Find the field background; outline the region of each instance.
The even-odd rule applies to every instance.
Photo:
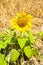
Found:
[[[1,32],[5,29],[9,28],[10,26],[9,22],[11,18],[15,16],[16,14],[16,12],[23,12],[21,11],[25,10],[25,12],[32,14],[34,17],[33,22],[32,31],[34,32],[39,31],[37,32],[43,31],[43,0],[0,0],[0,32]],[[43,56],[43,44],[40,43],[43,43],[43,41],[39,39],[37,39],[36,46],[36,47],[41,49],[39,50],[40,56],[42,54]],[[38,62],[36,58],[32,57],[34,58],[31,58],[35,64],[36,65],[43,65],[43,59],[42,58],[38,59],[40,60],[40,63]]]

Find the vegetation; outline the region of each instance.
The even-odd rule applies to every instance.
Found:
[[[8,32],[0,33],[0,65],[15,65],[13,64],[18,65],[22,65],[23,62],[27,60],[27,61],[33,56],[37,57],[38,56],[38,52],[36,48],[34,47],[35,41],[36,41],[34,36],[33,35],[31,31],[28,31],[17,34],[16,33],[13,29],[8,30],[6,31]]]

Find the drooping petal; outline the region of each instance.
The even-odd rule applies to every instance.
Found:
[[[32,22],[33,18],[34,17],[30,14],[28,14],[27,17],[28,21],[31,22]]]
[[[10,22],[11,22],[11,26],[12,25],[16,24],[17,20],[17,18],[13,17]]]
[[[22,17],[26,17],[26,12],[24,11],[21,13]]]
[[[17,16],[15,17],[20,18],[21,17],[21,13],[17,12],[16,14]]]
[[[27,22],[28,27],[31,28],[32,27],[32,23],[31,22]]]

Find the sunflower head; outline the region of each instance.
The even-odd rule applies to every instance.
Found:
[[[11,25],[14,30],[21,31],[22,32],[23,31],[27,31],[32,27],[32,23],[33,17],[31,14],[27,14],[23,11],[22,13],[17,13],[17,16],[13,17],[11,20]]]

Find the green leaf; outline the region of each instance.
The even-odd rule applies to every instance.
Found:
[[[13,49],[12,49],[10,53],[10,61],[12,62],[17,60],[18,59],[20,54],[17,50]],[[5,61],[8,61],[9,56],[8,55],[5,57]]]
[[[0,53],[0,65],[7,65],[7,63],[4,59],[4,55]]]
[[[37,49],[33,48],[32,49],[32,55],[34,55],[36,57],[39,55]]]
[[[7,65],[7,62],[4,60],[0,59],[0,65]]]
[[[4,55],[0,53],[0,59],[4,60]]]
[[[32,36],[29,37],[30,43],[34,43],[35,41],[34,37]]]
[[[1,48],[5,49],[7,46],[7,42],[5,42],[7,41],[3,42],[3,47]]]
[[[17,40],[14,34],[11,39],[10,44],[15,44]]]
[[[21,49],[25,46],[26,40],[26,38],[18,38],[18,43]]]
[[[31,32],[29,35],[29,40],[31,44],[32,42],[32,45],[35,41],[35,39],[33,35],[32,34]]]
[[[3,41],[0,40],[0,49],[3,48]]]
[[[0,37],[4,37],[6,35],[4,33],[0,33]]]
[[[11,54],[10,58],[11,62],[16,61],[19,57],[20,54],[17,50],[13,49],[12,49],[10,53],[11,53]]]
[[[0,41],[0,50],[3,49],[5,49],[7,45],[7,43],[1,40]]]
[[[35,41],[35,39],[31,31],[27,31],[23,34],[26,35],[28,37],[28,41],[29,41],[31,45],[32,42],[32,45]]]
[[[22,34],[27,37],[29,36],[29,31],[24,31]]]
[[[8,54],[5,58],[5,61],[8,61]]]
[[[25,35],[28,36],[28,37],[32,35],[32,32],[31,31],[27,31],[23,34],[27,34]]]
[[[5,42],[6,40],[6,44],[7,42],[9,44],[11,40],[11,37],[7,37],[9,38],[6,38]]]
[[[24,52],[27,57],[30,58],[32,55],[31,48],[32,47],[28,46],[24,48]]]

